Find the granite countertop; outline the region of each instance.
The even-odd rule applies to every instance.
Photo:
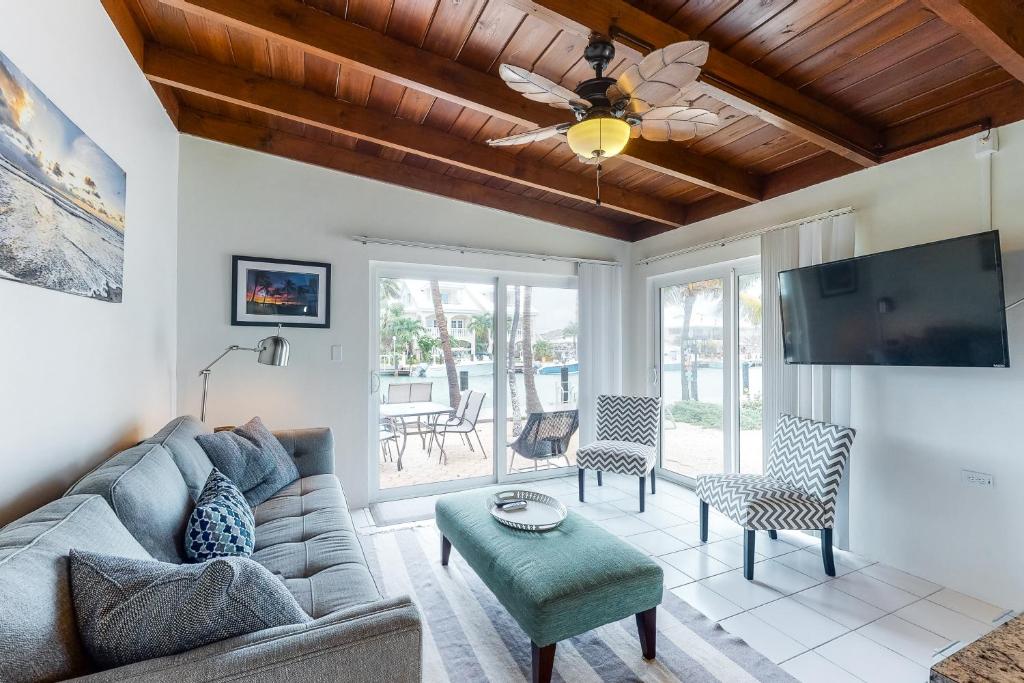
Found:
[[[1018,683],[1024,679],[1024,614],[1005,623],[981,638],[953,654],[932,667],[930,681],[934,683],[965,683],[969,682]]]

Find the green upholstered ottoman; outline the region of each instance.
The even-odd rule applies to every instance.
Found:
[[[446,565],[453,545],[532,640],[533,651],[533,680],[547,682],[551,678],[556,642],[635,614],[644,658],[655,657],[655,614],[663,592],[663,569],[639,550],[571,511],[558,529],[546,532],[517,531],[502,525],[489,514],[489,501],[498,487],[443,496],[436,502],[436,521],[442,536],[442,564]]]

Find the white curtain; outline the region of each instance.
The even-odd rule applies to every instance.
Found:
[[[765,233],[761,238],[763,303],[762,328],[764,349],[763,386],[764,452],[767,456],[778,415],[784,413],[842,425],[850,425],[850,366],[786,365],[783,360],[783,348],[778,285],[778,272],[792,268],[809,266],[854,256],[855,224],[854,213],[847,213]],[[848,548],[848,487],[850,462],[840,490],[835,531],[835,544],[842,548]]]
[[[594,440],[596,397],[600,394],[619,394],[622,388],[622,369],[621,326],[622,316],[621,267],[581,262],[578,267],[579,318],[578,332],[579,384],[577,401],[580,419],[580,443],[584,444]]]

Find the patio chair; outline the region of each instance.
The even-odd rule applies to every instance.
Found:
[[[512,452],[509,464],[510,472],[516,454],[533,461],[535,471],[540,460],[549,460],[564,456],[567,466],[571,466],[567,453],[571,438],[578,428],[579,422],[577,409],[560,411],[531,413],[517,439],[508,445]]]
[[[475,451],[472,444],[471,435],[476,435],[483,457],[487,457],[485,448],[476,428],[486,393],[468,390],[462,392],[459,405],[449,418],[437,421],[432,427],[435,433],[440,435],[439,447],[441,452],[438,460],[447,462],[447,454],[445,450],[446,435],[450,433],[460,434],[464,441],[469,447],[470,451]]]
[[[579,501],[584,502],[585,469],[595,469],[598,474],[598,484],[601,485],[601,472],[606,471],[639,477],[639,511],[645,512],[645,479],[649,472],[651,480],[651,493],[655,494],[655,466],[662,403],[660,398],[641,396],[600,395],[597,399],[596,431],[598,440],[578,449],[576,458],[579,469]]]
[[[765,475],[731,473],[699,476],[696,483],[696,495],[700,502],[700,539],[706,543],[708,534],[708,509],[710,504],[744,528],[744,577],[753,581],[755,540],[755,530],[767,530],[771,538],[777,538],[777,530],[820,530],[823,563],[827,576],[835,576],[832,538],[838,489],[855,435],[854,429],[783,414],[779,418],[773,438]]]
[[[394,462],[394,455],[392,452],[392,447],[398,451],[398,458],[400,462],[405,447],[406,437],[405,427],[402,419],[392,418],[381,418],[379,428],[379,440],[382,452],[382,457],[385,461],[389,460]]]

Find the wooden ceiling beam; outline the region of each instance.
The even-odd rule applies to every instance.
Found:
[[[1018,0],[922,0],[923,4],[947,24],[968,38],[981,50],[1019,81],[1024,82],[1024,5]]]
[[[278,130],[232,120],[186,108],[181,110],[179,124],[181,132],[207,139],[274,155],[433,194],[488,207],[617,239],[628,240],[632,237],[629,227],[603,217],[551,203],[539,201],[472,182],[397,162],[327,144]]]
[[[881,149],[881,137],[878,131],[790,87],[712,47],[699,81],[708,95],[865,167],[878,164],[877,152]],[[604,34],[612,33],[616,41],[629,46],[644,44],[652,49],[691,39],[685,32],[621,0],[505,0],[510,4],[564,29],[583,34],[594,32]]]
[[[134,15],[125,0],[101,0],[101,3],[136,63],[142,68],[144,55],[145,38]],[[158,98],[165,109],[173,125],[177,126],[180,104],[174,91],[163,86],[153,86]]]
[[[353,67],[390,81],[510,122],[530,127],[552,125],[572,120],[568,113],[524,98],[507,87],[500,78],[315,9],[295,0],[160,0],[166,4],[289,46],[334,62]],[[758,177],[720,161],[693,153],[677,145],[633,140],[621,158],[649,169],[750,202],[759,201],[762,187]]]
[[[255,73],[224,65],[156,45],[150,44],[145,47],[143,70],[150,82],[183,90],[319,128],[353,137],[511,182],[587,202],[595,201],[595,183],[590,175],[552,168],[458,136],[333,98]],[[644,219],[677,227],[685,222],[685,206],[606,184],[601,190],[602,206]]]

